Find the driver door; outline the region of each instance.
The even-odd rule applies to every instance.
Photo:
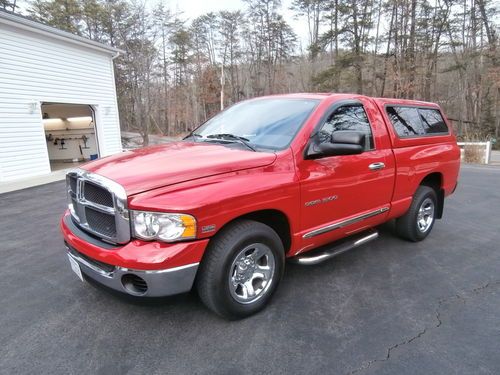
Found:
[[[333,106],[313,133],[310,141],[319,143],[331,141],[333,133],[339,131],[351,131],[360,132],[365,135],[364,149],[362,153],[353,155],[326,156],[302,160],[299,164],[301,191],[301,232],[304,245],[303,250],[329,242],[372,226],[384,221],[392,195],[394,179],[394,163],[391,149],[381,141],[381,135],[387,138],[385,124],[377,119],[374,105],[369,101],[361,101],[338,103]],[[367,112],[372,115],[372,122],[368,117]]]

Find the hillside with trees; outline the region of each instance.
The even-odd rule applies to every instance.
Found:
[[[146,145],[150,133],[173,135],[184,132],[217,113],[221,106],[221,82],[224,82],[223,101],[225,106],[244,99],[267,94],[294,92],[354,92],[375,96],[417,99],[438,102],[445,110],[461,136],[470,139],[498,138],[500,134],[500,68],[498,3],[492,0],[293,0],[291,8],[296,17],[308,27],[307,45],[301,41],[285,18],[280,0],[245,0],[243,10],[206,13],[191,21],[160,3],[156,5],[120,0],[36,0],[31,2],[25,14],[40,22],[122,49],[124,53],[114,61],[122,129],[140,132]],[[12,6],[12,0],[0,2],[0,7]]]

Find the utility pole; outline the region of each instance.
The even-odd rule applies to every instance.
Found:
[[[224,86],[225,82],[224,75],[224,64],[222,64],[221,67],[221,76],[220,81],[221,85],[220,100],[220,106],[221,112],[224,108]]]

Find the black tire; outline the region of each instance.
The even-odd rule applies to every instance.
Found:
[[[417,190],[414,196],[410,207],[406,214],[396,220],[396,233],[402,238],[414,242],[420,241],[426,238],[432,230],[436,218],[437,206],[437,196],[435,190],[427,186],[420,186]],[[419,211],[424,206],[424,210],[431,206],[432,204],[432,217],[430,222],[424,219],[425,226],[421,221],[419,222]]]
[[[221,316],[231,320],[241,319],[256,313],[266,306],[276,289],[283,274],[285,261],[283,244],[280,238],[273,229],[261,223],[249,220],[238,220],[224,228],[211,240],[200,265],[196,281],[196,287],[199,295],[204,304],[214,312]],[[266,255],[265,261],[270,261],[274,256],[274,271],[268,283],[261,282],[262,290],[255,301],[241,303],[235,298],[240,298],[234,288],[234,274],[240,270],[234,263],[241,259],[242,250],[251,249],[254,244],[264,250]],[[251,257],[252,253],[246,256]],[[264,289],[262,285],[267,285]]]

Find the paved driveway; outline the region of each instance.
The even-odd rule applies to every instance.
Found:
[[[0,196],[0,226],[3,237],[0,247],[0,374],[68,374],[72,373],[133,374],[238,374],[248,373],[279,374],[313,373],[328,374],[500,374],[500,169],[474,166],[463,168],[458,191],[447,202],[444,220],[438,222],[429,238],[419,244],[407,243],[392,236],[390,226],[384,226],[380,239],[321,265],[311,267],[288,265],[284,279],[271,305],[261,313],[244,321],[227,322],[207,312],[194,293],[174,298],[144,302],[122,297],[88,284],[81,283],[69,269],[58,229],[58,219],[65,207],[64,185],[56,183]]]

